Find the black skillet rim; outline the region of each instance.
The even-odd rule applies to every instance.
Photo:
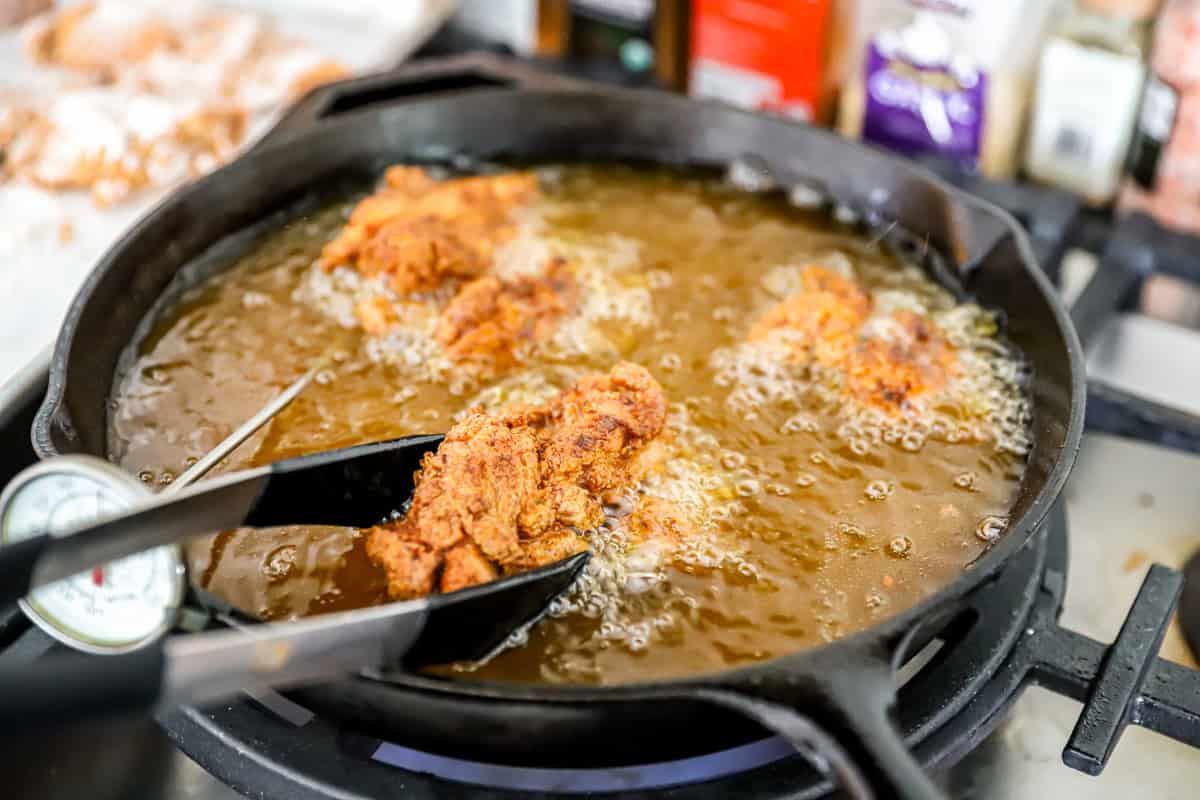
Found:
[[[499,683],[456,678],[451,681],[408,673],[388,676],[385,683],[405,689],[488,700],[546,703],[571,703],[662,698],[664,689],[677,690],[743,681],[769,670],[803,663],[818,653],[863,651],[884,640],[893,644],[934,612],[963,597],[994,576],[1035,533],[1061,493],[1073,465],[1082,439],[1086,387],[1081,346],[1065,308],[1036,262],[1027,235],[1006,211],[961,191],[925,169],[888,154],[894,167],[960,207],[966,206],[999,222],[1015,247],[1020,260],[1052,314],[1065,348],[1071,380],[1069,413],[1063,442],[1037,442],[1037,446],[1057,448],[1054,464],[1027,510],[998,542],[951,582],[918,604],[878,624],[836,642],[736,668],[692,676],[599,687]],[[205,191],[235,170],[250,169],[254,161],[278,153],[301,152],[308,141],[359,125],[363,117],[385,112],[386,106],[314,123],[310,128],[284,133],[277,140],[266,142],[227,165],[165,197],[108,249],[80,288],[65,317],[52,358],[47,396],[36,416],[33,432],[34,448],[41,459],[58,454],[49,435],[50,426],[64,398],[66,364],[70,356],[79,318],[98,282],[122,253],[150,227],[153,221],[190,195]],[[450,100],[463,103],[487,95],[532,95],[549,104],[557,99],[600,94],[628,102],[652,102],[684,108],[695,105],[719,109],[722,114],[755,118],[755,124],[796,124],[713,103],[642,90],[596,89],[538,90],[504,88],[455,91]],[[880,154],[875,148],[841,139],[831,132],[809,129],[808,134],[836,139],[846,149]],[[444,96],[406,101],[406,106],[448,101]]]

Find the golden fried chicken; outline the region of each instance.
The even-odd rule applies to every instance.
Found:
[[[871,313],[872,301],[870,294],[858,284],[820,266],[808,265],[800,273],[801,288],[768,311],[749,332],[749,340],[760,340],[778,332],[795,352],[798,359],[825,362],[840,359],[853,345],[859,329]]]
[[[941,389],[956,369],[956,353],[932,321],[912,311],[902,310],[892,314],[887,325],[877,326],[888,332],[886,337],[863,330],[873,310],[872,296],[857,283],[818,266],[806,266],[801,274],[801,288],[768,311],[747,334],[750,341],[773,338],[786,344],[796,361],[840,370],[844,376],[843,387],[854,400],[897,415],[908,409],[911,399]]]
[[[910,398],[936,391],[943,387],[956,368],[957,360],[954,350],[931,321],[911,311],[901,310],[892,315],[895,331],[894,338],[864,338],[845,360],[846,388],[858,401],[887,410],[903,408]]]
[[[521,521],[524,535],[533,537],[562,526],[586,529],[597,526],[603,518],[601,501],[607,493],[633,484],[644,477],[641,455],[661,432],[666,420],[666,399],[660,385],[643,367],[622,361],[607,374],[587,376],[549,403],[540,439],[541,489],[534,502],[523,511]]]
[[[499,575],[554,562],[588,547],[582,534],[603,522],[602,494],[636,483],[644,467],[639,457],[665,427],[666,401],[662,389],[643,367],[621,362],[607,374],[586,377],[542,406],[522,406],[492,416],[476,408],[452,428],[438,450],[424,459],[411,506],[404,519],[372,528],[367,535],[367,555],[386,570],[390,596],[401,599],[478,584]]]
[[[547,336],[576,302],[577,286],[566,261],[553,258],[543,277],[522,275],[512,280],[503,280],[495,276],[485,276],[465,285],[441,314],[435,335],[453,360],[481,365],[502,366],[512,363],[519,346]]]
[[[382,336],[397,321],[398,317],[392,304],[384,297],[375,295],[367,298],[356,304],[355,313],[364,331],[368,334],[374,336]]]
[[[451,429],[436,452],[425,456],[411,507],[403,520],[371,529],[366,542],[368,556],[386,569],[390,594],[394,597],[413,597],[431,592],[441,576],[456,582],[468,571],[465,557],[452,559],[450,574],[446,575],[447,553],[467,543],[478,549],[489,563],[511,560],[521,552],[515,521],[522,507],[537,490],[539,479],[537,441],[532,431],[503,416],[490,416],[475,410]]]
[[[445,559],[439,584],[440,592],[450,592],[487,582],[499,577],[499,572],[493,563],[487,559],[477,545],[467,541],[445,552]]]
[[[395,165],[386,172],[383,187],[357,204],[339,235],[324,247],[319,263],[327,271],[339,266],[351,266],[367,276],[385,276],[392,290],[402,294],[434,290],[450,279],[470,279],[484,274],[490,268],[495,248],[515,234],[511,212],[534,196],[537,179],[530,173],[513,173],[435,181],[419,168]]]
[[[636,508],[625,521],[631,543],[636,544],[650,540],[656,540],[671,544],[679,544],[692,535],[695,531],[695,523],[684,514],[678,504],[661,498],[651,497],[643,497]]]

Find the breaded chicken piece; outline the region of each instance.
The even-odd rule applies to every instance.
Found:
[[[666,401],[662,389],[643,367],[621,362],[606,375],[586,377],[543,406],[521,406],[493,416],[476,409],[453,427],[437,451],[424,458],[411,507],[403,520],[374,527],[367,533],[367,555],[386,570],[390,596],[406,598],[478,584],[501,574],[520,571],[556,561],[587,548],[581,533],[596,527],[603,519],[600,494],[635,483],[645,469],[638,458],[665,427]]]
[[[472,542],[465,542],[446,552],[444,565],[439,583],[439,591],[443,593],[450,592],[487,582],[499,577],[498,569],[487,559],[479,548]]]
[[[364,331],[370,336],[382,336],[399,319],[392,305],[385,297],[375,295],[358,302],[355,308],[355,312]]]
[[[631,466],[650,439],[658,436],[666,422],[666,399],[661,387],[648,371],[637,365],[622,361],[607,374],[584,377],[550,404],[552,433],[542,452],[543,483],[571,482],[597,494],[627,481]]]
[[[642,497],[636,509],[626,518],[626,526],[631,544],[637,544],[650,540],[657,540],[672,544],[679,544],[692,535],[696,527],[694,521],[684,514],[678,504],[658,497]]]
[[[768,311],[753,327],[747,337],[752,341],[764,339],[773,334],[780,335],[796,353],[799,360],[815,359],[823,363],[841,358],[853,345],[859,329],[871,313],[872,301],[870,294],[858,284],[820,266],[808,265],[800,273],[801,288]]]
[[[471,226],[433,217],[408,217],[402,215],[381,225],[375,234],[365,240],[358,252],[357,269],[365,276],[387,275],[391,289],[399,294],[434,290],[447,278],[470,279],[486,272],[491,262],[491,250],[486,245],[486,233]]]
[[[932,321],[909,310],[895,311],[886,327],[888,337],[863,331],[873,307],[871,295],[859,284],[818,266],[808,266],[801,272],[801,288],[768,311],[753,327],[747,337],[752,341],[770,338],[786,343],[795,361],[843,371],[845,390],[853,399],[896,415],[908,409],[911,399],[941,389],[956,369],[956,353]]]
[[[495,247],[513,236],[512,212],[532,198],[536,190],[536,177],[526,172],[435,181],[419,168],[395,165],[386,172],[382,188],[356,205],[342,231],[323,248],[319,264],[327,271],[339,266],[350,266],[368,276],[385,276],[392,290],[401,294],[432,291],[451,279],[470,279],[484,274],[491,265]]]
[[[155,53],[177,47],[179,43],[178,36],[166,22],[148,13],[140,13],[134,8],[101,8],[97,2],[83,2],[63,8],[40,25],[32,26],[28,52],[34,61],[94,74],[104,80],[112,80],[122,65],[145,60]]]
[[[577,285],[564,259],[552,259],[543,277],[520,276],[512,280],[502,280],[495,276],[485,276],[465,285],[442,313],[434,335],[454,361],[501,367],[511,364],[519,347],[547,336],[576,303]]]
[[[431,594],[436,587],[438,573],[444,561],[444,554],[412,536],[405,535],[404,529],[381,526],[369,531],[366,540],[366,551],[370,559],[385,570],[389,595],[396,599],[417,597]]]
[[[523,511],[521,522],[523,535],[531,538],[558,527],[593,528],[603,520],[603,497],[643,479],[645,466],[640,458],[666,425],[666,399],[661,387],[643,367],[622,361],[606,376],[586,376],[548,405],[541,442],[542,489],[534,502]]]
[[[367,556],[386,570],[389,594],[397,599],[429,594],[438,583],[439,575],[458,588],[480,582],[469,580],[470,575],[483,575],[471,550],[447,559],[448,553],[470,544],[488,564],[518,557],[520,550],[515,521],[520,510],[538,488],[537,442],[531,430],[513,427],[506,418],[473,412],[450,431],[436,452],[425,456],[412,503],[404,519],[373,528],[368,533],[366,543]]]
[[[876,337],[864,338],[848,356],[845,363],[847,391],[860,402],[888,410],[903,409],[911,398],[941,389],[956,369],[957,359],[954,350],[931,321],[911,311],[901,310],[892,315],[896,330],[895,338],[884,339]]]
[[[535,538],[525,541],[519,556],[505,565],[506,572],[513,573],[529,570],[559,561],[588,549],[588,542],[583,536],[569,528],[561,528]]]

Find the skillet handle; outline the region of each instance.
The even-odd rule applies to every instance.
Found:
[[[294,132],[309,128],[323,119],[375,106],[400,103],[406,100],[450,92],[494,88],[562,89],[587,87],[585,82],[555,75],[515,59],[481,53],[472,55],[424,59],[393,70],[316,87],[294,104],[256,144],[256,149]]]
[[[947,795],[938,787],[909,750],[890,716],[896,697],[892,667],[886,651],[860,648],[849,653],[842,649],[824,665],[818,659],[816,672],[800,678],[781,674],[750,683],[744,681],[709,687],[700,691],[698,698],[743,714],[789,741],[850,796],[860,800],[946,800]]]

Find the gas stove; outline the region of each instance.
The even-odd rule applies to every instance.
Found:
[[[1154,561],[1177,567],[1200,542],[1200,406],[1181,354],[1200,350],[1200,334],[1151,314],[1191,309],[1186,280],[1200,281],[1200,260],[1189,257],[1194,244],[1137,217],[1114,226],[1058,192],[984,182],[966,175],[946,174],[949,179],[1009,210],[1029,229],[1038,257],[1074,304],[1090,359],[1089,435],[1063,502],[996,582],[975,595],[968,624],[950,629],[903,667],[899,723],[922,761],[959,797],[1031,797],[1057,790],[1101,796],[1190,796],[1200,777],[1200,761],[1186,742],[1200,747],[1200,678],[1167,659],[1190,659],[1177,632],[1167,629],[1178,583]],[[179,708],[151,724],[114,724],[64,732],[51,742],[11,737],[0,750],[0,778],[20,796],[99,798],[137,796],[328,798],[340,797],[575,797],[590,793],[635,797],[655,790],[678,800],[714,796],[796,798],[820,796],[824,789],[809,763],[776,738],[694,758],[590,769],[481,763],[366,736],[270,692],[205,709]],[[27,429],[45,385],[45,366],[37,363],[0,389],[0,481],[32,461]],[[0,611],[0,660],[31,665],[54,644],[12,609]],[[1092,779],[1061,764],[1094,773],[1102,767],[1129,723],[1153,728],[1181,741],[1134,729],[1124,737],[1104,775]]]

